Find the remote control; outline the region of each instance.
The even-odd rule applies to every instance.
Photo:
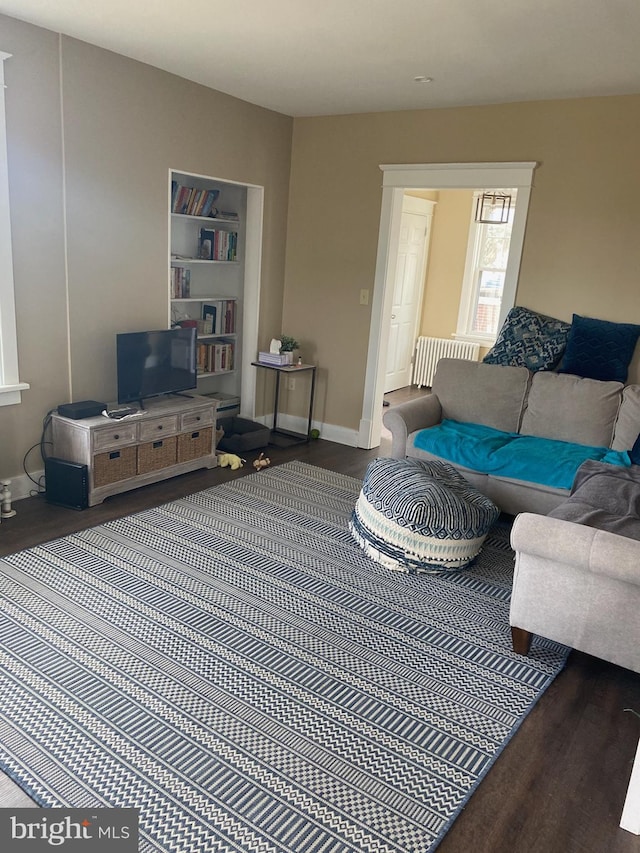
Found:
[[[138,410],[128,407],[123,408],[115,409],[107,411],[107,416],[112,419],[121,419],[134,414],[138,414]]]

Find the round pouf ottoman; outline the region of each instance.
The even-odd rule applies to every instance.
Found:
[[[445,462],[408,459],[377,458],[370,463],[365,474],[363,485],[350,520],[349,528],[355,540],[370,557],[386,567],[410,573],[457,570],[468,566],[480,552],[488,531],[499,516],[499,510],[491,500],[472,487],[454,467]]]

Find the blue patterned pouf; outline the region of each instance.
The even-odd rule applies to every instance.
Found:
[[[498,518],[499,511],[492,501],[472,487],[453,466],[445,462],[405,459],[377,458],[370,463],[365,474],[362,488],[348,526],[354,538],[369,556],[386,567],[410,573],[456,570],[468,566],[479,554],[489,529]]]

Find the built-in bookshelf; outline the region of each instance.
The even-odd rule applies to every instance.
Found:
[[[239,382],[232,381],[242,362],[238,352],[238,342],[241,331],[241,308],[243,292],[244,265],[243,261],[244,215],[246,208],[246,190],[241,186],[185,173],[172,173],[170,196],[170,258],[169,285],[170,325],[194,326],[197,330],[198,389],[200,393],[212,393],[216,391],[240,392]]]
[[[264,195],[264,187],[174,170],[169,171],[168,219],[169,223],[168,324],[196,325],[198,341],[198,393],[225,399],[240,399],[241,414],[252,419],[255,413],[256,370],[250,365],[257,355]]]

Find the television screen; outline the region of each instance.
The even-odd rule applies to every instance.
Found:
[[[196,349],[196,328],[174,328],[174,329],[116,334],[118,403],[126,403],[164,394],[175,393],[196,388],[197,384]]]

